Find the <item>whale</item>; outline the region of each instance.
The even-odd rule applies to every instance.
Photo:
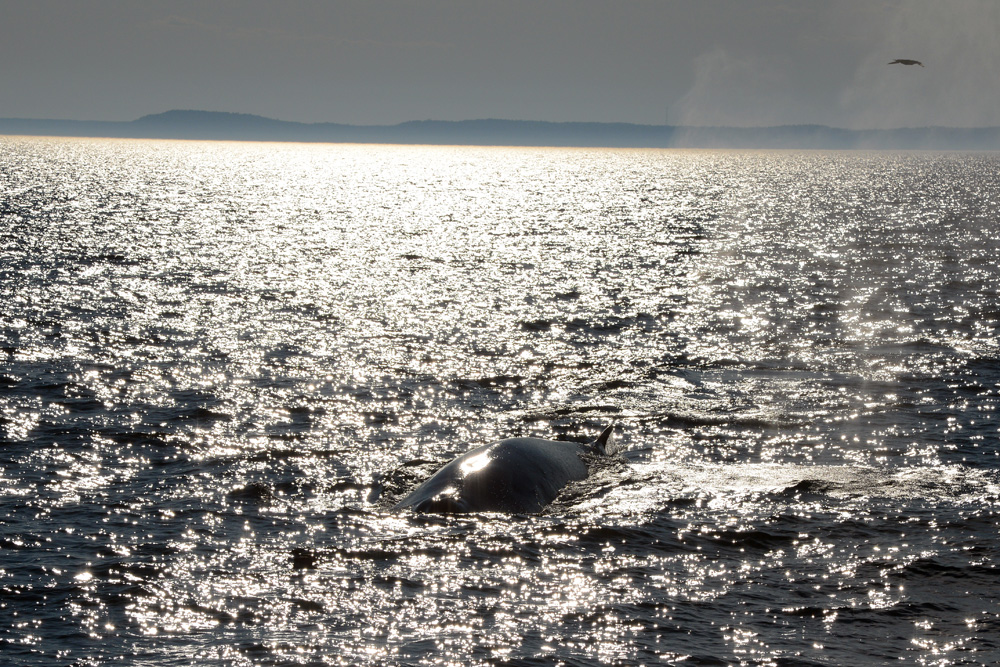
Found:
[[[567,483],[588,477],[588,467],[581,454],[606,455],[615,453],[607,444],[614,425],[609,425],[594,442],[582,443],[525,437],[511,438],[474,448],[446,464],[397,503],[393,509],[408,509],[421,513],[475,513],[484,512],[523,514],[538,513],[556,497]]]

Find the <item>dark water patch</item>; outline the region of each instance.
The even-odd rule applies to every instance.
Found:
[[[337,457],[343,456],[343,452],[335,449],[323,449],[315,447],[313,442],[305,439],[299,434],[268,434],[268,439],[277,442],[285,442],[300,443],[301,447],[284,447],[272,446],[265,449],[241,454],[247,462],[258,463],[275,463],[291,461],[298,459],[320,459],[329,460],[334,463]],[[227,459],[212,460],[214,464],[223,465]]]
[[[262,482],[254,482],[232,490],[227,493],[227,497],[230,501],[244,503],[261,505],[269,503],[275,500],[275,494],[268,485]]]
[[[267,439],[273,442],[285,444],[290,443],[299,444],[305,447],[308,440],[309,430],[300,426],[285,424],[273,424],[265,427]],[[262,452],[254,456],[259,457],[267,457],[266,452]],[[277,450],[280,451],[288,451],[286,450]]]
[[[559,301],[575,301],[580,299],[582,295],[578,289],[573,289],[563,292],[556,292],[553,296],[554,300]]]
[[[163,413],[168,415],[168,421],[172,423],[180,423],[193,422],[208,425],[218,422],[227,422],[232,420],[232,416],[226,413],[218,411],[202,406],[181,406],[176,408],[168,410],[164,410]]]
[[[698,653],[697,652],[683,656],[674,664],[685,665],[689,664],[701,667],[728,667],[733,664],[728,660],[712,655],[705,653]]]
[[[523,384],[526,378],[522,376],[510,375],[498,375],[478,378],[458,379],[453,381],[457,386],[463,389],[493,389],[501,387],[514,386],[519,386]]]
[[[652,413],[643,415],[631,415],[631,417],[655,422],[670,427],[678,427],[721,426],[751,429],[768,430],[778,428],[790,428],[810,423],[793,417],[789,415],[781,415],[773,417],[764,417],[741,414],[715,414],[708,412],[677,412]]]
[[[39,534],[21,533],[13,532],[8,534],[5,529],[5,534],[0,535],[0,548],[16,551],[42,548],[46,542],[46,538]]]
[[[799,536],[798,531],[793,532],[776,529],[755,529],[753,530],[731,530],[719,531],[713,535],[714,539],[720,543],[742,551],[745,549],[754,552],[766,552],[778,549],[788,548],[793,545]]]
[[[706,525],[695,531],[688,531],[682,534],[677,543],[679,549],[698,552],[704,550],[720,556],[735,556],[740,558],[769,553],[776,550],[788,549],[794,546],[798,538],[798,532],[770,526],[743,530],[719,529]]]
[[[372,577],[371,581],[375,586],[384,590],[409,596],[418,595],[427,588],[426,584],[411,578],[393,575],[382,572],[379,572]]]
[[[625,389],[637,386],[637,382],[621,379],[615,379],[597,384],[596,389],[601,392],[621,389]]]
[[[75,414],[92,414],[100,412],[105,409],[104,403],[96,398],[96,394],[91,396],[78,396],[52,402],[64,408],[69,412]]]
[[[244,598],[241,604],[237,603],[237,610],[235,611],[208,606],[192,600],[175,605],[177,609],[194,613],[222,625],[233,623],[255,625],[264,622],[265,617],[262,611],[257,611],[261,608],[260,600],[255,598]]]
[[[316,569],[327,563],[344,561],[374,563],[390,563],[396,561],[404,555],[399,550],[376,547],[299,547],[293,548],[290,554],[290,562],[293,569]],[[413,546],[405,551],[405,555],[413,556],[425,556],[433,558],[443,558],[449,553],[445,548]]]
[[[793,485],[785,488],[775,494],[780,497],[791,498],[803,498],[807,499],[825,496],[841,488],[841,485],[827,480],[801,480]]]
[[[555,321],[547,319],[534,320],[521,322],[521,328],[526,331],[549,331],[555,323]]]
[[[514,539],[498,542],[490,540],[466,539],[463,546],[466,554],[466,558],[472,562],[489,563],[496,563],[510,560],[533,565],[541,562],[542,546],[536,537],[519,535]],[[489,515],[484,515],[479,518],[482,525],[492,526],[499,521],[505,522],[523,520],[521,517],[506,517],[502,519]]]
[[[295,357],[308,356],[301,347],[292,343],[282,343],[270,349],[265,353],[265,360],[271,364],[280,364],[291,363]]]
[[[142,259],[121,253],[112,251],[99,253],[94,256],[94,263],[108,264],[114,266],[138,266],[142,263]]]
[[[929,617],[935,617],[960,611],[960,606],[949,604],[941,600],[932,602],[928,601],[921,602],[911,601],[903,601],[885,609],[881,609],[876,612],[878,616],[893,619],[909,620],[914,619],[925,619]]]
[[[399,420],[399,416],[398,413],[382,411],[371,411],[364,414],[365,424],[372,426],[383,426],[397,424]]]
[[[158,449],[171,448],[175,446],[175,437],[170,433],[156,430],[152,431],[139,430],[130,432],[110,429],[102,432],[103,436],[109,438],[119,445]],[[163,461],[168,459],[158,458],[155,461]]]
[[[636,328],[649,331],[655,329],[660,319],[658,316],[646,313],[640,313],[634,316],[614,317],[604,317],[592,319],[574,318],[565,322],[564,327],[567,332],[572,333],[579,332],[593,334],[599,336],[606,336],[619,333],[630,328]]]
[[[292,604],[300,611],[311,613],[323,613],[326,609],[325,605],[322,602],[301,598],[292,597],[287,599],[286,601]]]

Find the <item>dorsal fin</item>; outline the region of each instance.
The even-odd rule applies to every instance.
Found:
[[[615,448],[608,448],[608,441],[613,430],[614,424],[611,424],[605,428],[597,439],[590,444],[591,447],[602,454],[610,455],[616,452]]]

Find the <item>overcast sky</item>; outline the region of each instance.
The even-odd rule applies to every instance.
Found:
[[[846,128],[1000,125],[1000,0],[493,0],[297,1],[243,0],[0,0],[0,117],[125,120],[172,109],[235,111],[294,121],[381,124],[424,119],[456,120],[484,118],[718,125],[822,124]],[[925,67],[886,64],[897,57],[922,60]]]

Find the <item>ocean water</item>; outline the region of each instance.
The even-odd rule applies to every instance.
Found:
[[[744,665],[993,664],[1000,661],[1000,155],[993,153],[752,152],[361,146],[4,138],[0,144],[0,662],[11,665]],[[623,451],[536,515],[419,515],[391,510],[392,499],[469,447],[516,435],[586,441],[611,422]]]

